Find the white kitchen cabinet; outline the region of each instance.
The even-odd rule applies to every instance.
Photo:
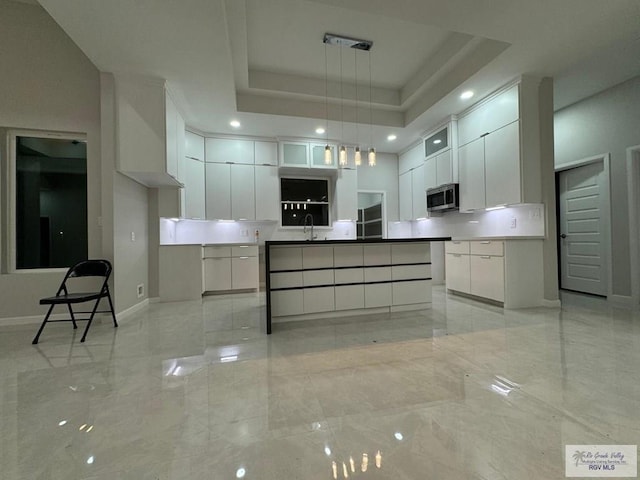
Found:
[[[231,289],[256,289],[258,280],[258,256],[240,256],[231,258]]]
[[[486,207],[521,203],[521,182],[519,128],[519,122],[516,121],[497,130],[484,137],[485,147],[485,181]]]
[[[231,165],[220,163],[205,163],[205,197],[206,217],[209,220],[224,219],[232,219],[231,204]]]
[[[504,258],[501,256],[479,255],[469,255],[470,269],[470,294],[501,302],[504,302],[505,285],[504,282]]]
[[[430,245],[424,243],[405,242],[401,243],[395,243],[391,245],[391,258],[389,263],[396,265],[422,263],[427,263],[431,261],[430,252]]]
[[[255,165],[265,165],[278,166],[278,155],[277,157],[278,149],[277,150],[278,144],[274,142],[259,141],[255,141],[254,145],[255,151]]]
[[[542,264],[539,260],[542,255],[542,240],[520,239],[493,240],[481,240],[450,242],[445,242],[445,251],[446,285],[447,289],[457,292],[465,293],[503,303],[505,308],[515,308],[539,306],[544,305],[544,281]]]
[[[382,243],[384,244],[370,244],[372,245],[365,244],[363,247],[363,263],[365,266],[369,266],[390,265],[392,260],[391,257],[391,245]]]
[[[303,290],[283,290],[279,291],[275,291],[271,292],[271,310],[272,316],[281,316],[298,315],[304,313],[304,297]]]
[[[249,140],[244,140],[220,138],[206,138],[205,158],[207,162],[232,163],[249,164],[253,165],[255,161],[254,142]]]
[[[343,285],[341,286],[335,285],[335,310],[342,310],[361,309],[365,307],[365,285]]]
[[[337,169],[337,146],[333,144],[329,145],[332,153],[330,165],[325,163],[325,150],[326,144],[288,141],[284,141],[279,144],[280,156],[280,167],[312,168]]]
[[[206,219],[205,206],[205,166],[204,162],[190,157],[184,157],[184,164],[185,169],[184,180],[184,217],[196,219]]]
[[[424,173],[425,165],[422,164],[411,171],[411,184],[412,206],[412,219],[427,218],[425,184]]]
[[[205,141],[204,137],[189,131],[185,131],[185,156],[191,158],[196,159],[201,161],[205,161]]]
[[[177,179],[178,179],[178,161],[179,149],[178,144],[179,140],[178,129],[178,120],[179,114],[177,108],[170,95],[167,92],[165,99],[165,130],[166,166],[167,173]],[[184,125],[183,123],[182,140],[184,146]]]
[[[253,289],[257,289],[259,280],[258,265],[258,250],[257,245],[221,245],[205,246],[203,255],[205,291],[219,291]]]
[[[233,164],[230,169],[231,177],[231,218],[235,220],[255,220],[255,197],[254,174],[254,165]]]
[[[423,303],[432,303],[431,292],[431,280],[420,280],[418,281],[397,282],[392,284],[392,305],[405,305]]]
[[[411,170],[399,175],[399,212],[401,221],[408,221],[412,220],[413,214],[412,180]]]
[[[519,102],[519,85],[516,84],[504,90],[499,92],[485,100],[475,105],[460,117],[458,121],[458,144],[462,146],[486,134],[494,131],[519,119],[520,115]]]
[[[280,142],[280,166],[306,168],[309,164],[309,144],[304,142]]]
[[[318,168],[333,169],[337,168],[337,147],[334,145],[330,145],[331,153],[331,163],[327,164],[325,157],[326,144],[316,144],[312,143],[310,146],[310,168]]]
[[[202,256],[202,247],[198,245],[159,245],[159,261],[158,270],[159,290],[158,294],[161,301],[176,301],[201,299],[203,291]]]
[[[433,156],[425,161],[425,190],[454,182],[453,181],[452,160],[452,150],[448,150],[444,152]]]
[[[302,268],[307,269],[334,268],[333,257],[333,246],[310,246],[302,249]]]
[[[412,148],[401,154],[400,154],[398,163],[399,169],[399,174],[405,173],[423,164],[425,156],[424,150],[424,146],[422,142],[420,142]]]
[[[484,138],[478,138],[472,142],[460,147],[458,151],[459,167],[460,211],[467,211],[485,208],[486,204],[485,193],[485,172],[484,149]]]
[[[436,171],[436,180],[437,186],[448,184],[453,182],[452,150],[451,149],[441,153],[440,153],[435,157],[437,166]]]
[[[308,289],[303,289],[303,313],[307,314],[312,313],[335,311],[335,301],[334,286],[330,287],[324,287]]]
[[[470,257],[468,254],[454,253],[445,253],[445,266],[446,288],[452,290],[464,293],[470,293]]]
[[[337,176],[334,200],[336,207],[336,214],[335,218],[338,220],[349,220],[356,221],[358,213],[357,210],[357,170],[351,169],[340,169]]]
[[[392,283],[382,283],[380,284],[364,284],[365,306],[366,308],[385,307],[392,305]]]
[[[255,194],[255,216],[256,220],[268,220],[277,221],[280,217],[280,184],[277,166],[261,165],[256,164],[254,172]]]
[[[226,291],[232,289],[232,273],[231,258],[203,258],[204,268],[204,291]]]

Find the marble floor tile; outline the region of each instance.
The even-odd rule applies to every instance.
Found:
[[[123,320],[116,331],[107,320],[95,323],[84,345],[67,325],[48,326],[37,347],[29,343],[38,325],[0,326],[0,480],[80,480],[319,479],[564,479],[564,444],[639,444],[640,427],[640,311],[615,307],[600,299],[563,292],[563,308],[507,310],[447,294],[442,287],[434,287],[432,308],[417,311],[275,324],[272,336],[264,335],[265,294],[216,295],[189,302],[155,303]]]

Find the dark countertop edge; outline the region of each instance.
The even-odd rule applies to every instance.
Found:
[[[386,239],[342,240],[335,239],[329,240],[316,240],[312,241],[302,240],[293,240],[289,241],[285,240],[265,241],[265,245],[269,246],[272,245],[317,245],[340,244],[365,244],[388,243],[413,243],[437,241],[447,241],[451,240],[451,237],[422,237],[420,238],[408,238]]]

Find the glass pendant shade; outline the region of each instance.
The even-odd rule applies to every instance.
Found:
[[[332,163],[332,154],[331,147],[328,145],[325,146],[324,157],[324,161],[326,165],[331,165]]]
[[[341,146],[339,152],[339,164],[342,166],[346,166],[347,164],[347,155],[346,148],[345,146]]]
[[[361,158],[361,154],[360,147],[356,147],[355,152],[354,161],[355,159],[355,164],[356,166],[360,166],[362,162]]]
[[[373,147],[369,149],[368,158],[368,162],[369,166],[375,166],[376,164],[376,155],[375,150]]]

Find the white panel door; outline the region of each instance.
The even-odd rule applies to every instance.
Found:
[[[608,282],[606,264],[607,236],[603,228],[603,220],[605,200],[603,196],[606,191],[605,186],[606,179],[603,162],[599,162],[560,172],[559,176],[560,226],[561,288],[599,295],[607,296],[608,290]]]
[[[205,164],[201,161],[186,156],[184,159],[185,170],[184,181],[185,186],[184,190],[185,198],[185,210],[184,214],[186,218],[206,219],[205,208]]]
[[[408,221],[412,220],[412,180],[411,171],[409,171],[399,175],[399,205],[400,221]]]
[[[251,165],[232,164],[231,167],[231,214],[233,219],[238,220],[255,220],[256,216],[255,205],[254,166]]]
[[[482,297],[504,302],[504,293],[505,289],[504,278],[504,258],[495,256],[483,255],[470,255],[470,293]]]
[[[445,256],[445,268],[446,288],[449,289],[465,293],[470,293],[470,256],[468,255],[456,253],[447,253]]]
[[[232,289],[258,289],[258,257],[240,256],[242,257],[235,257],[231,259],[231,279]]]
[[[256,220],[270,220],[277,221],[280,217],[280,186],[278,172],[278,168],[274,166],[256,165],[254,173],[255,175],[255,200]]]
[[[178,178],[178,156],[177,141],[178,111],[173,101],[169,95],[165,93],[165,111],[166,119],[165,123],[166,129],[165,147],[166,151],[166,167],[167,173],[175,178]]]
[[[521,203],[521,177],[519,131],[519,122],[514,122],[490,134],[485,137],[485,173],[486,207]]]
[[[231,284],[231,258],[204,258],[204,291],[213,291],[230,290],[232,285]]]
[[[484,138],[480,138],[459,148],[459,173],[460,211],[466,211],[485,208],[485,175],[484,152]]]
[[[207,163],[205,166],[205,199],[206,217],[208,220],[225,219],[231,219],[231,190],[230,169],[231,165],[227,164],[213,163]]]

